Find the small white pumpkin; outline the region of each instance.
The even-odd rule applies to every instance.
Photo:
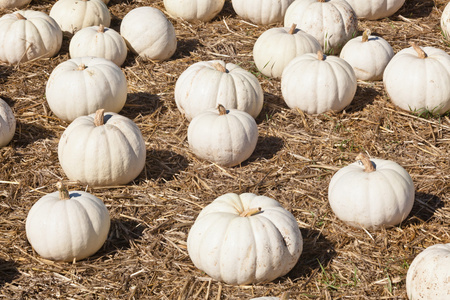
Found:
[[[36,252],[45,259],[71,262],[75,260],[80,260],[90,256],[97,252],[103,245],[107,238],[110,226],[110,220],[109,213],[104,203],[98,198],[93,195],[83,191],[73,191],[69,193],[62,183],[58,182],[58,192],[48,194],[39,199],[31,208],[26,219],[26,233],[28,241]]]
[[[420,113],[426,111],[441,115],[450,110],[450,56],[443,50],[432,47],[420,47],[413,42],[410,47],[402,50],[395,54],[385,69],[383,76],[383,81],[385,89],[394,104],[404,110]]]
[[[125,104],[127,96],[127,83],[125,75],[117,65],[111,61],[104,58],[94,57],[78,57],[60,63],[51,73],[46,86],[46,98],[50,108],[55,115],[59,118],[66,121],[72,121],[77,117],[94,113],[99,109],[103,107],[106,111],[118,113],[122,109]]]
[[[288,7],[295,0],[233,0],[232,3],[233,8],[237,15],[256,24],[264,25],[271,24],[283,21],[283,18]]]
[[[84,28],[74,34],[70,41],[69,48],[70,58],[91,56],[96,57],[101,57],[112,61],[120,67],[126,59],[127,53],[127,46],[122,36],[116,31],[110,28],[106,28],[102,25],[94,26]]]
[[[16,124],[16,120],[12,111],[8,104],[2,99],[0,97],[0,147],[6,146],[12,139],[15,133]]]
[[[58,0],[52,7],[50,11],[50,16],[55,19],[63,31],[72,34],[86,27],[102,25],[106,27],[110,27],[111,15],[105,3],[101,0]]]
[[[329,184],[328,194],[330,206],[337,217],[344,222],[355,227],[361,227],[371,229],[394,226],[402,222],[409,215],[414,203],[414,185],[411,177],[405,169],[395,162],[389,160],[377,159],[370,159],[366,154],[360,154],[355,158],[359,161],[344,167],[334,174]]]
[[[391,16],[401,8],[405,1],[406,0],[370,0],[366,1],[358,0],[345,0],[350,4],[354,10],[358,18],[370,20],[375,20],[380,19]]]
[[[176,33],[173,25],[161,11],[156,8],[146,6],[135,8],[126,14],[121,23],[120,28],[120,33],[125,40],[130,51],[143,57],[144,58],[159,61],[167,60],[175,53],[177,45]]]
[[[256,118],[262,109],[264,98],[263,90],[257,78],[249,72],[235,64],[226,62],[219,60],[212,61],[203,61],[195,63],[187,68],[178,78],[175,87],[175,101],[178,108],[185,116],[189,121],[199,114],[206,110],[216,108],[219,103],[229,109],[237,109],[249,113],[252,117]]]
[[[357,88],[357,82],[355,74],[352,67],[344,60],[336,56],[326,56],[320,50],[317,54],[307,53],[294,58],[285,68],[282,74],[281,81],[281,88],[283,97],[288,107],[293,108],[298,108],[309,114],[317,114],[329,111],[341,111],[352,102]]]
[[[352,38],[357,32],[357,18],[355,13],[351,6],[344,0],[296,0],[287,9],[284,19],[284,26],[291,26],[291,24],[297,24],[297,27],[314,36],[319,42],[323,49],[324,53],[329,54],[338,54],[346,42]]]
[[[32,1],[30,0],[0,0],[0,9],[6,9],[17,8],[22,7],[27,5]]]
[[[145,166],[146,152],[145,143],[138,127],[133,121],[123,116],[110,112],[104,114],[103,109],[99,109],[96,113],[76,118],[65,130],[60,139],[58,146],[58,157],[62,168],[70,180],[77,180],[84,184],[92,186],[107,186],[127,184],[138,176]]]
[[[348,62],[353,67],[357,79],[367,81],[373,81],[382,80],[384,71],[387,65],[394,55],[394,52],[390,44],[385,39],[370,34],[370,30],[365,30],[362,36],[359,36],[352,39],[345,44],[340,53],[340,57]]]
[[[307,53],[317,53],[321,48],[319,42],[311,35],[303,31],[296,28],[296,24],[293,24],[290,28],[286,27],[276,28],[269,29],[262,33],[255,43],[253,49],[253,58],[256,66],[261,73],[268,77],[281,78],[282,72],[287,64],[295,57]]]
[[[295,266],[301,254],[303,247],[302,236],[295,218],[292,214],[281,206],[279,202],[271,198],[250,193],[239,194],[230,193],[220,196],[201,211],[190,230],[187,240],[187,245],[189,256],[196,267],[215,279],[230,284],[238,285],[268,282],[286,274]]]
[[[169,15],[175,18],[179,17],[186,21],[190,22],[195,21],[200,21],[207,22],[214,18],[222,9],[226,0],[164,0],[164,5]]]
[[[211,161],[219,165],[229,167],[238,165],[251,156],[256,146],[258,138],[258,127],[253,117],[246,112],[234,109],[227,110],[220,104],[217,109],[205,111],[193,118],[188,127],[188,141],[191,151],[197,156],[203,159]]]
[[[41,57],[46,58],[51,57],[57,54],[61,48],[63,35],[61,30],[55,20],[43,12],[30,10],[25,10],[3,15],[0,19],[0,60],[11,64],[15,64],[20,62],[24,62]]]
[[[409,267],[406,278],[406,287],[407,295],[410,300],[445,300],[450,299],[450,243],[445,244],[436,244],[429,247],[416,256]]]
[[[443,36],[445,37],[443,38],[449,39],[450,37],[450,1],[445,7],[442,13],[440,20],[440,24]]]

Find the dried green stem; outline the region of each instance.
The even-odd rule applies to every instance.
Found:
[[[228,72],[227,71],[225,67],[225,66],[218,62],[214,62],[213,65],[215,69],[224,73]]]
[[[288,33],[290,34],[294,34],[296,29],[297,24],[293,23],[295,24],[292,24]]]
[[[219,115],[226,115],[227,113],[227,111],[225,107],[221,104],[219,104],[217,108],[219,112]]]
[[[60,200],[66,200],[70,199],[70,196],[68,191],[64,184],[63,185],[62,181],[60,181],[56,183],[57,190],[58,188],[59,196]]]
[[[325,60],[325,56],[321,50],[320,50],[317,52],[317,56],[318,60],[322,60],[321,61]]]
[[[364,31],[362,35],[362,42],[366,42],[368,41],[371,34],[371,31],[368,29],[364,30]]]
[[[421,47],[417,45],[418,44],[414,42],[410,42],[410,44],[413,48],[418,54],[419,58],[425,59],[426,57],[427,59],[427,54],[423,51]]]
[[[26,19],[23,15],[19,13],[15,13],[15,17],[16,15],[17,19],[22,20],[26,20]]]
[[[357,155],[356,160],[360,160],[362,163],[364,167],[364,171],[368,173],[376,171],[375,167],[374,166],[370,160],[370,159],[366,154],[362,153],[361,153]]]
[[[77,71],[78,70],[80,70],[81,71],[86,69],[88,67],[86,65],[82,63],[83,64],[78,65]]]
[[[100,24],[98,28],[97,32],[102,33],[104,33],[105,29],[104,25],[102,24]]]
[[[257,207],[259,208],[249,208],[240,213],[240,216],[243,217],[249,217],[258,213],[261,211],[261,207]]]
[[[94,119],[94,125],[96,126],[100,126],[104,125],[104,109],[98,109],[96,112]]]

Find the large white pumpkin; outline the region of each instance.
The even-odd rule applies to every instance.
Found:
[[[66,128],[61,137],[58,146],[58,157],[62,168],[69,179],[78,181],[93,186],[107,186],[127,184],[138,176],[145,166],[146,152],[145,144],[140,130],[133,121],[123,116],[110,112],[104,114],[102,109],[91,115],[78,117]]]
[[[101,0],[58,0],[52,7],[50,11],[50,16],[55,19],[63,31],[72,34],[83,28],[93,26],[97,26],[101,24],[106,27],[110,27],[111,15],[105,3]]]
[[[124,38],[130,51],[143,57],[144,58],[159,61],[167,60],[175,53],[177,45],[176,33],[173,25],[159,9],[145,6],[141,7],[135,8],[126,14],[121,23],[120,28],[120,33]]]
[[[281,88],[283,97],[287,105],[291,108],[298,108],[309,114],[316,114],[328,111],[341,111],[350,104],[354,97],[357,87],[357,82],[355,74],[352,67],[344,60],[336,56],[326,56],[320,51],[317,53],[307,53],[294,58],[285,68],[282,74],[281,81]]]
[[[361,154],[356,157],[358,161],[349,165],[344,167],[334,174],[329,184],[328,195],[330,205],[333,211],[340,220],[352,226],[373,229],[398,225],[409,215],[414,203],[414,185],[411,177],[405,169],[395,162],[389,160],[377,159],[369,159],[366,154]]]
[[[37,58],[42,57],[46,58],[51,57],[58,53],[61,47],[63,35],[61,30],[56,22],[44,12],[29,10],[25,10],[3,15],[0,19],[0,60],[12,64],[28,61]]]
[[[164,4],[165,8],[170,16],[175,17],[179,17],[189,22],[198,20],[206,22],[212,19],[222,10],[225,0],[164,0]]]
[[[287,9],[284,19],[284,26],[290,26],[297,23],[297,27],[312,35],[318,40],[322,47],[324,52],[328,54],[338,54],[341,49],[347,41],[354,37],[357,32],[357,18],[355,13],[351,6],[344,0],[296,0]]]
[[[340,53],[340,57],[348,62],[353,67],[357,80],[374,81],[381,80],[383,77],[383,73],[387,65],[394,55],[394,52],[390,44],[384,39],[378,36],[370,35],[370,30],[365,30],[362,36],[359,36],[352,39],[345,44]]]
[[[412,42],[412,47],[406,48],[400,51],[395,55],[388,64],[383,75],[383,80],[384,86],[392,102],[399,107],[405,110],[420,113],[427,111],[437,114],[443,114],[450,109],[450,56],[443,50],[432,47],[420,47]]]
[[[232,63],[226,63],[220,60],[214,60],[212,61],[203,61],[195,63],[187,68],[178,78],[175,87],[175,101],[178,108],[185,116],[190,121],[194,117],[206,110],[214,108],[221,104],[228,109],[236,109],[244,111],[256,118],[262,109],[264,97],[263,91],[258,80],[254,75],[237,65]]]
[[[408,270],[406,278],[406,287],[407,295],[410,300],[445,300],[450,299],[450,243],[445,244],[436,244],[427,248],[415,257]]]
[[[251,156],[256,146],[258,138],[258,127],[253,117],[246,112],[234,109],[227,110],[220,104],[217,109],[205,111],[193,118],[188,127],[188,141],[190,149],[200,158],[211,161],[219,165],[229,167],[238,165]]]
[[[239,194],[229,193],[219,197],[201,211],[189,232],[187,242],[188,253],[195,266],[217,280],[237,285],[268,282],[286,274],[296,265],[303,248],[303,240],[295,217],[288,211],[281,206],[279,202],[271,198],[250,193]]]
[[[12,139],[15,133],[16,124],[16,120],[12,111],[8,104],[2,99],[0,97],[0,147],[2,147],[8,144]]]
[[[299,56],[305,53],[317,53],[317,51],[321,50],[321,46],[315,38],[309,34],[301,30],[297,29],[294,23],[290,28],[286,27],[268,29],[259,36],[253,47],[253,58],[256,66],[260,72],[266,76],[271,77],[280,78],[285,67],[294,57]]]
[[[0,0],[0,9],[5,9],[18,8],[27,5],[32,1],[30,0]]]
[[[125,104],[127,96],[127,82],[124,74],[120,68],[113,62],[104,58],[94,57],[78,57],[60,63],[51,73],[46,86],[46,98],[50,108],[55,115],[61,119],[67,121],[72,121],[77,117],[94,113],[99,109],[102,108],[109,112],[113,112],[117,113],[122,109]]]
[[[92,255],[102,247],[107,238],[110,226],[110,220],[109,213],[104,203],[98,198],[93,195],[83,191],[76,191],[68,192],[66,188],[60,183],[58,186],[59,191],[48,194],[39,199],[31,208],[26,219],[26,234],[29,242],[37,253],[46,259],[71,262],[75,260],[80,260]]]
[[[237,15],[256,24],[266,25],[267,24],[271,24],[283,21],[283,18],[288,7],[295,0],[232,0],[232,4],[233,8]]]
[[[354,10],[358,18],[371,20],[375,20],[391,16],[401,8],[405,1],[406,0],[345,0],[350,4]]]
[[[110,60],[120,67],[126,59],[127,53],[127,46],[122,36],[116,31],[110,28],[106,28],[102,25],[94,26],[84,28],[74,34],[70,41],[69,48],[70,58],[91,56],[100,57]]]
[[[442,13],[440,20],[441,29],[443,34],[446,39],[449,39],[450,37],[450,1],[445,7]]]

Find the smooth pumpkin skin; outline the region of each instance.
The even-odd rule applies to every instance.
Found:
[[[449,39],[450,35],[450,1],[445,7],[442,13],[440,20],[440,24],[441,28],[444,38]]]
[[[233,8],[237,15],[255,24],[264,25],[276,23],[282,21],[287,9],[291,4],[295,0],[233,0],[232,3]]]
[[[164,6],[170,16],[175,17],[179,17],[186,21],[190,22],[195,21],[200,21],[207,22],[214,18],[222,9],[226,0],[164,0]]]
[[[268,282],[286,274],[295,266],[301,254],[303,247],[303,240],[295,217],[288,211],[281,206],[279,202],[271,198],[250,193],[239,194],[229,193],[219,197],[201,211],[190,230],[187,241],[187,245],[189,256],[196,267],[205,272],[214,279],[230,284],[237,285]],[[249,208],[258,208],[262,208],[259,213],[246,217],[241,217],[240,213]]]
[[[0,60],[11,64],[15,64],[28,61],[40,57],[48,58],[57,54],[61,48],[63,35],[61,30],[55,20],[50,17],[44,12],[29,10],[21,10],[10,14],[3,15],[0,19]],[[20,18],[22,15],[25,19]]]
[[[62,168],[67,176],[71,180],[78,180],[83,183],[92,186],[104,186],[121,185],[126,184],[135,179],[141,172],[145,166],[146,152],[145,144],[141,133],[136,124],[131,120],[125,117],[108,111],[104,116],[105,124],[100,126],[95,126],[94,121],[95,113],[87,116],[82,116],[75,119],[65,130],[60,139],[58,146],[58,157]]]
[[[30,0],[0,0],[0,9],[6,9],[17,8],[22,7],[27,5],[32,1]]]
[[[436,244],[429,247],[416,256],[409,267],[406,278],[406,287],[407,295],[410,300],[417,300],[440,299],[444,300],[450,298],[450,243],[445,244]]]
[[[405,0],[352,0],[346,0],[352,7],[356,13],[357,17],[362,19],[373,20],[381,19],[392,15],[398,11],[402,6],[404,4]]]
[[[414,47],[410,47],[401,50],[391,59],[384,72],[383,77],[383,81],[385,89],[394,104],[404,110],[408,111],[419,112],[423,110],[427,110],[441,115],[450,110],[450,56],[443,50],[432,47],[419,47],[427,54],[427,58],[420,58]]]
[[[0,147],[6,146],[12,139],[14,137],[16,125],[16,120],[12,111],[8,104],[2,99],[0,97]]]
[[[90,256],[97,252],[106,241],[110,226],[110,219],[108,210],[102,201],[93,195],[82,191],[71,191],[69,200],[61,200],[58,192],[48,194],[39,199],[31,208],[26,219],[26,232],[27,238],[35,251],[42,257],[50,260],[71,262],[75,259],[80,260]]]

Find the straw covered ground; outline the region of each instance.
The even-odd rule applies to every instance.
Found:
[[[164,62],[146,61],[130,53],[122,68],[128,81],[128,101],[121,113],[135,121],[143,134],[147,150],[146,167],[136,180],[124,186],[97,188],[77,184],[69,186],[71,190],[86,190],[102,199],[110,210],[111,226],[107,242],[94,256],[74,264],[48,261],[36,255],[26,238],[25,222],[29,209],[40,197],[55,190],[55,182],[67,179],[58,162],[57,149],[59,138],[68,124],[54,116],[45,100],[45,85],[52,70],[60,63],[69,59],[68,49],[69,39],[65,36],[61,50],[55,58],[37,60],[17,65],[0,64],[0,95],[12,108],[17,120],[16,134],[9,145],[0,149],[0,299],[247,299],[260,296],[278,296],[289,290],[291,299],[406,299],[405,279],[409,264],[423,249],[437,243],[450,243],[450,114],[439,116],[418,116],[399,109],[390,102],[381,82],[359,82],[355,99],[343,112],[309,115],[288,108],[281,97],[280,80],[267,78],[259,74],[252,60],[253,44],[262,32],[274,26],[256,26],[244,21],[233,12],[231,1],[227,0],[221,13],[210,22],[191,24],[178,19],[169,18],[176,28],[178,46],[173,58]],[[219,196],[229,192],[251,192],[276,199],[296,217],[304,239],[304,249],[299,261],[290,273],[272,282],[245,286],[233,286],[215,281],[194,266],[187,253],[186,240],[190,228],[201,209]],[[264,90],[265,104],[258,118],[259,138],[254,154],[239,167],[225,168],[198,159],[189,150],[186,136],[188,123],[175,105],[173,91],[178,75],[195,62],[216,59],[239,64],[257,76]],[[362,150],[374,157],[396,161],[410,173],[415,185],[415,203],[411,213],[402,224],[393,228],[374,231],[349,227],[335,217],[328,203],[327,189],[332,175],[341,168],[351,163]],[[409,41],[450,51],[449,45],[442,37],[439,25],[440,16],[447,0],[407,0],[400,11],[388,19],[358,22],[360,32],[366,28],[390,42],[396,52],[409,46]],[[113,16],[111,27],[117,30],[124,15],[137,6],[152,6],[164,10],[163,0],[111,1],[108,6]],[[48,12],[55,1],[33,0],[28,8]],[[3,9],[1,15],[12,11]]]

